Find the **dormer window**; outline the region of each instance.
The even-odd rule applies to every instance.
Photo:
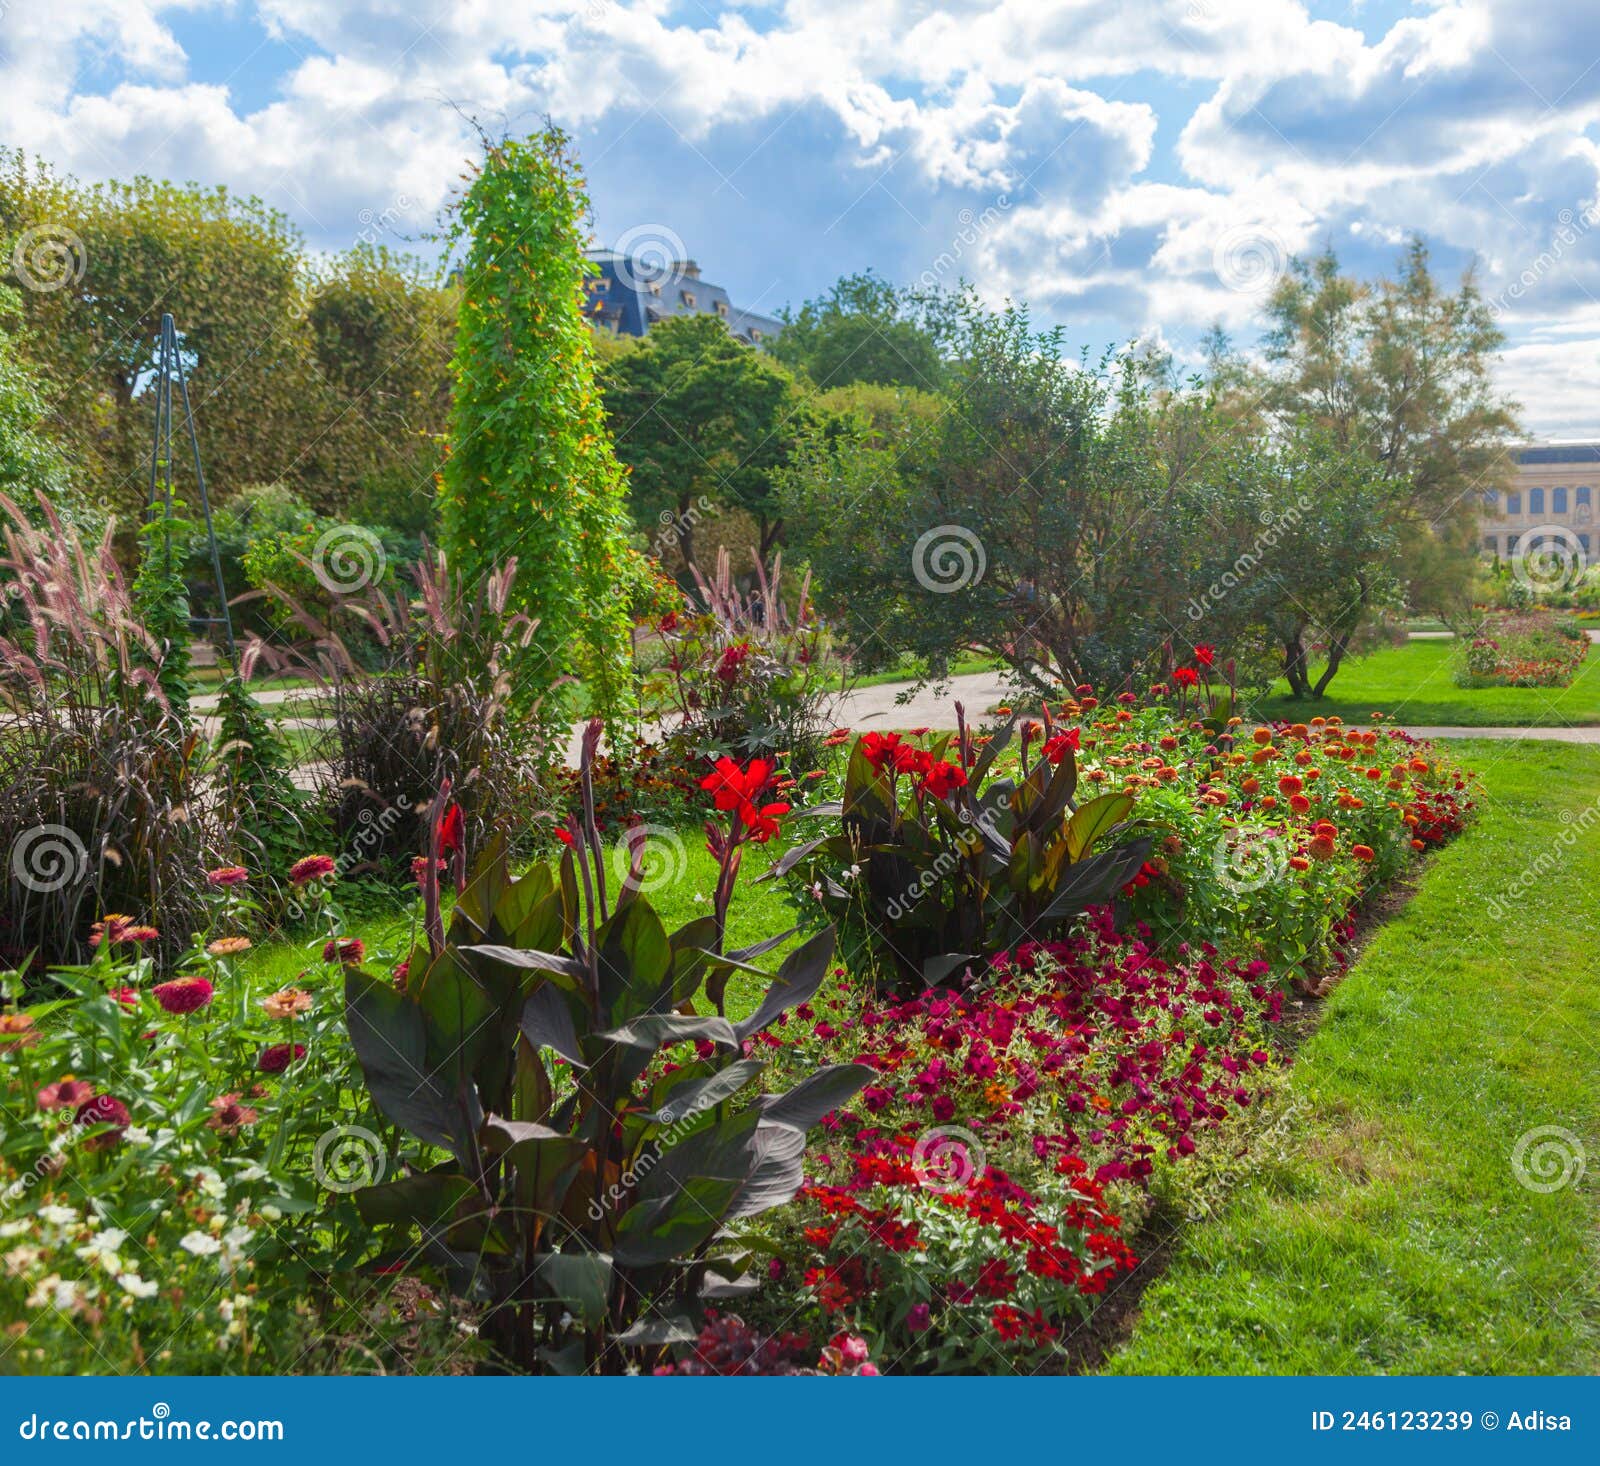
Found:
[[[719,317],[726,319],[729,311],[728,302],[719,300],[716,304],[716,312]]]
[[[683,304],[691,309],[695,307],[696,303],[696,298],[694,294],[688,290],[680,291],[680,297]]]
[[[762,337],[762,333],[759,329],[751,328],[750,333],[750,337],[752,341],[759,341]]]

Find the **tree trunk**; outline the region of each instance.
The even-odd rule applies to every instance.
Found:
[[[679,496],[674,527],[679,551],[685,563],[685,584],[694,584],[693,568],[695,564],[694,558],[692,505],[689,495],[685,494]]]
[[[1329,684],[1339,668],[1347,652],[1350,640],[1350,633],[1338,633],[1330,639],[1327,663],[1313,690],[1312,696],[1319,698],[1323,696]]]
[[[1284,675],[1294,696],[1308,699],[1314,695],[1309,683],[1307,655],[1303,640],[1303,628],[1295,630],[1284,642]]]

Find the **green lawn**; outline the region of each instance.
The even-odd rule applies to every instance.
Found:
[[[1273,1153],[1236,1163],[1246,1174],[1216,1219],[1184,1225],[1171,1267],[1147,1292],[1131,1339],[1106,1365],[1113,1373],[1474,1374],[1592,1373],[1600,1362],[1596,1200],[1600,1193],[1600,992],[1593,961],[1600,930],[1600,843],[1587,827],[1600,801],[1600,749],[1570,745],[1469,742],[1460,747],[1485,780],[1477,829],[1431,861],[1415,900],[1383,927],[1333,997],[1274,1104],[1292,1117]],[[1518,1139],[1542,1127],[1559,1127],[1558,1151],[1587,1154],[1587,1174],[1557,1189],[1536,1192],[1519,1183],[1512,1161]]]
[[[1572,726],[1600,724],[1600,654],[1592,649],[1571,685],[1566,689],[1504,687],[1465,689],[1454,684],[1450,641],[1413,641],[1345,664],[1337,673],[1324,700],[1291,699],[1283,682],[1255,705],[1255,711],[1264,718],[1302,720],[1318,714],[1365,722],[1372,711],[1381,711],[1405,723],[1422,726]]]

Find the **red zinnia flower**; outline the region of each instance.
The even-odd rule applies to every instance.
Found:
[[[170,1014],[181,1015],[201,1010],[213,1000],[214,987],[206,978],[196,976],[169,981],[155,986],[152,990],[159,1005]]]
[[[290,1064],[304,1057],[306,1050],[304,1045],[281,1043],[270,1046],[262,1051],[258,1059],[258,1070],[265,1073],[280,1073]]]
[[[82,1126],[109,1125],[115,1127],[86,1143],[93,1148],[106,1148],[119,1143],[125,1128],[131,1123],[131,1115],[125,1104],[113,1096],[102,1094],[88,1100],[79,1106],[75,1114],[75,1123]]]
[[[1351,853],[1353,857],[1360,861],[1367,862],[1375,859],[1375,853],[1372,847],[1362,844],[1357,844],[1352,847]]]
[[[311,855],[301,859],[292,866],[289,875],[292,884],[298,886],[334,873],[337,864],[332,857],[325,855]]]

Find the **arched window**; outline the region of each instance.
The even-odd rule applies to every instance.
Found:
[[[1511,516],[1517,516],[1522,513],[1520,493],[1508,493],[1506,497],[1506,515]]]
[[[1528,514],[1533,515],[1542,515],[1545,511],[1545,496],[1543,488],[1531,488],[1528,492]]]

